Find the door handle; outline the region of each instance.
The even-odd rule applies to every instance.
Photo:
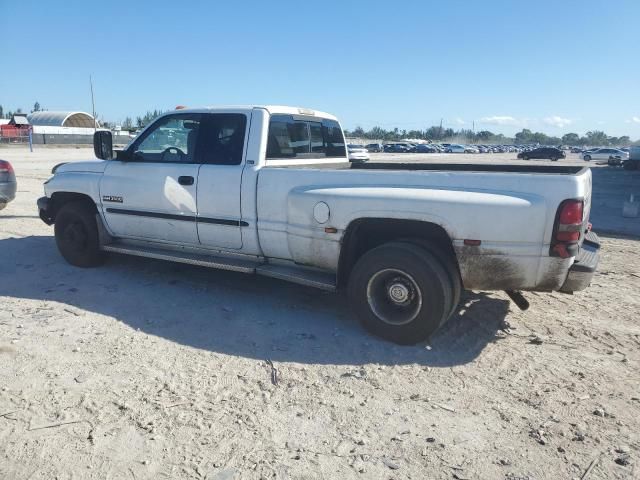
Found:
[[[179,176],[178,179],[178,183],[181,185],[193,185],[194,183],[194,177],[190,176]]]

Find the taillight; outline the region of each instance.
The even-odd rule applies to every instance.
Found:
[[[3,160],[0,160],[0,172],[3,173],[14,173],[12,165],[8,162]]]
[[[583,200],[565,200],[559,206],[555,222],[551,246],[551,255],[563,258],[568,258],[576,255],[578,251],[578,242],[580,238],[583,223],[584,205]]]
[[[583,200],[570,200],[562,203],[560,207],[560,213],[559,218],[560,224],[582,224],[583,208]]]

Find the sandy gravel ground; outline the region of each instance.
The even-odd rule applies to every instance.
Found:
[[[67,265],[56,251],[51,229],[37,219],[34,204],[51,167],[60,160],[86,158],[87,150],[51,149],[28,155],[14,149],[0,149],[0,157],[12,160],[20,178],[18,199],[0,214],[0,478],[5,479],[343,479],[640,479],[640,276],[639,241],[605,236],[602,263],[590,290],[571,296],[559,294],[527,294],[532,309],[522,313],[501,293],[467,292],[457,315],[426,344],[403,348],[371,337],[357,325],[344,298],[274,280],[113,255],[102,269],[82,270]]]

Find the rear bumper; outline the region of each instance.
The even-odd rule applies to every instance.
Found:
[[[573,264],[570,268],[568,275],[564,283],[560,289],[561,292],[570,293],[586,289],[590,284],[599,264],[600,256],[600,241],[597,235],[593,232],[589,232],[586,236],[582,246]]]
[[[40,197],[37,201],[37,205],[39,212],[39,216],[42,221],[48,225],[52,225],[54,222],[54,216],[53,212],[51,199],[47,197]]]

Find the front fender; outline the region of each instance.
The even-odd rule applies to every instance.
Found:
[[[89,172],[58,172],[45,183],[44,190],[47,197],[51,198],[57,192],[82,194],[91,198],[99,210],[101,203],[99,188],[101,173]]]

